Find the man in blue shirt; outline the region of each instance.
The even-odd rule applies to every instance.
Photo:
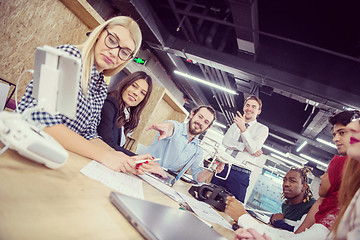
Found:
[[[191,172],[194,180],[198,182],[205,182],[211,175],[211,171],[203,169],[203,151],[199,145],[199,140],[197,136],[209,129],[216,118],[215,110],[210,106],[201,106],[192,110],[189,119],[188,123],[180,123],[176,121],[172,121],[164,122],[150,126],[147,130],[151,130],[152,129],[158,131],[157,137],[153,141],[146,151],[156,158],[161,158],[159,164],[163,167],[173,171],[180,171],[189,161],[193,162],[191,166]],[[217,172],[221,172],[224,167],[221,163],[217,168]]]

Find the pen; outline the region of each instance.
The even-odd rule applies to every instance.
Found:
[[[143,163],[147,161],[150,161],[148,160],[136,160],[135,162],[136,164]],[[155,158],[151,161],[157,161],[161,160],[161,158]]]

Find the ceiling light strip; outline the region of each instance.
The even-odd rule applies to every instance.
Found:
[[[317,141],[321,143],[331,147],[337,149],[336,145],[330,142],[324,140],[320,138],[316,138]]]
[[[288,154],[288,158],[289,158],[297,162],[298,162],[303,165],[306,165],[309,161],[297,155],[293,154],[289,152]]]
[[[303,167],[301,165],[294,162],[288,160],[273,153],[269,154],[273,157],[278,159],[282,161],[291,165],[291,166],[295,166],[295,167],[299,168]]]
[[[282,175],[286,175],[287,172],[286,172],[275,167],[269,166],[268,166],[264,167],[264,168],[272,172],[275,172],[282,173]]]
[[[226,128],[226,126],[222,124],[215,121],[214,121],[213,125],[220,126],[218,127]]]
[[[282,156],[286,157],[289,155],[286,153],[284,153],[280,151],[266,145],[263,145],[263,148],[267,149],[278,154]]]
[[[284,142],[288,143],[292,145],[294,145],[294,142],[290,141],[291,140],[286,139],[275,134],[269,132],[269,135]]]
[[[218,89],[232,94],[237,94],[237,92],[215,84],[204,80],[190,75],[185,73],[180,72],[176,70],[173,72],[176,74],[187,78],[201,83]]]
[[[309,156],[304,154],[300,153],[300,156],[313,162],[325,167],[328,167],[328,164],[320,161]]]
[[[307,141],[305,141],[297,148],[296,152],[298,152],[302,150],[307,144]]]

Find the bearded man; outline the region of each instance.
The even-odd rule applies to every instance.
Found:
[[[216,112],[211,106],[203,105],[192,110],[189,119],[188,123],[180,123],[176,121],[172,121],[164,122],[150,126],[147,130],[154,130],[158,131],[157,136],[146,150],[146,152],[151,154],[154,158],[161,158],[159,165],[172,171],[180,171],[189,161],[193,162],[190,168],[194,180],[198,182],[205,182],[211,175],[211,171],[203,169],[203,151],[199,145],[199,140],[197,136],[203,133],[211,127],[216,117]],[[223,164],[219,164],[216,171],[219,173],[223,170],[224,166]]]

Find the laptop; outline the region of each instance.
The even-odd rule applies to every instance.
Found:
[[[251,216],[264,223],[264,224],[268,224],[270,221],[270,217],[254,209],[250,209],[246,208],[246,210]]]
[[[166,179],[159,175],[160,174],[155,174],[146,172],[145,175],[149,176],[171,187],[180,179],[182,178],[182,177],[185,173],[190,167],[193,163],[195,159],[194,160],[190,160],[174,178],[173,173],[174,172],[167,170],[163,169],[167,172],[167,177]],[[146,182],[146,178],[144,178],[140,175],[139,177],[143,178]]]
[[[110,200],[112,203],[137,230],[145,239],[184,240],[182,239],[192,240],[205,239],[209,240],[216,239],[226,239],[194,215],[187,211],[169,207],[144,200],[135,198],[118,193],[112,192],[110,195]]]

